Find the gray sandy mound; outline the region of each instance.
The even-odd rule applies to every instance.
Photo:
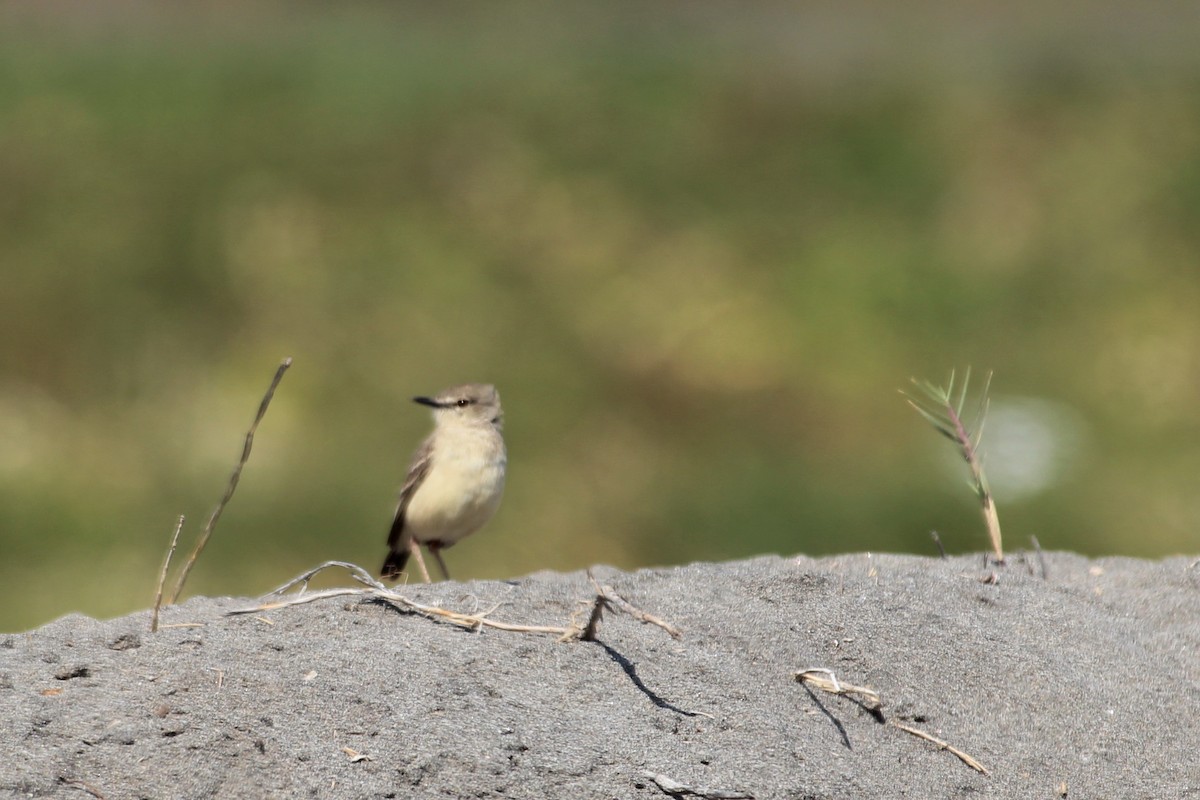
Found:
[[[1009,563],[988,583],[981,559],[854,555],[816,560],[771,558],[624,573],[600,567],[595,576],[636,606],[682,629],[682,639],[624,614],[606,614],[596,642],[561,642],[551,635],[485,629],[476,633],[375,602],[334,599],[242,616],[225,615],[252,600],[198,598],[164,611],[163,630],[148,633],[149,612],[103,622],[72,615],[29,633],[0,636],[0,796],[86,798],[408,798],[660,798],[692,792],[712,798],[1176,798],[1200,794],[1200,569],[1189,561],[1090,560],[1061,552],[1046,555],[1046,566]],[[545,574],[514,581],[414,586],[403,591],[415,601],[468,612],[490,609],[496,621],[560,626],[585,617],[595,592],[584,574]],[[831,669],[839,682],[878,691],[883,707],[875,713],[863,697],[839,696],[795,679],[802,668]],[[989,774],[898,725],[919,730],[976,759]]]

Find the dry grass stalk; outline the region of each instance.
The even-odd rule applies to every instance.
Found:
[[[908,403],[940,433],[957,444],[967,464],[971,477],[971,485],[979,500],[996,562],[1004,563],[1001,532],[997,510],[986,479],[979,450],[989,403],[988,395],[992,374],[988,373],[976,413],[975,430],[970,429],[964,419],[963,410],[968,391],[970,372],[969,367],[956,397],[955,374],[952,370],[946,388],[927,382],[912,381],[926,395],[922,402],[904,393]]]
[[[882,715],[882,702],[878,693],[868,688],[855,686],[840,682],[831,670],[820,668],[809,668],[795,673],[796,681],[808,684],[828,693],[855,697],[870,711],[879,712],[876,716],[877,720],[930,742],[954,755],[971,768],[984,775],[991,775],[990,771],[972,756],[942,740],[914,727],[890,720],[885,720]]]
[[[336,597],[354,597],[377,600],[433,619],[437,619],[470,630],[478,630],[484,627],[517,632],[554,634],[564,636],[577,629],[560,626],[533,626],[495,621],[487,618],[485,613],[467,614],[415,602],[396,592],[383,588],[365,587],[361,588],[343,587],[304,594],[299,594],[271,602],[264,602],[252,607],[231,610],[226,614],[235,615],[257,613],[291,607]]]
[[[595,619],[596,627],[599,623],[600,607],[602,603],[610,609],[620,611],[644,623],[654,625],[664,630],[673,638],[677,639],[682,638],[682,632],[677,628],[661,619],[634,606],[618,594],[611,586],[599,584],[596,580],[590,568],[586,574],[598,594],[592,615]],[[589,619],[589,627],[593,621]],[[585,641],[593,639],[585,637]]]
[[[957,757],[971,768],[984,775],[991,775],[990,771],[977,760],[968,754],[944,741],[916,728],[893,721],[890,725],[934,744],[940,749],[946,750]]]
[[[297,594],[275,601],[265,602],[253,607],[233,610],[226,613],[233,615],[256,613],[294,606],[335,597],[357,597],[376,600],[434,619],[472,630],[478,630],[485,627],[516,632],[553,634],[565,636],[579,629],[560,626],[533,626],[495,621],[487,617],[495,608],[477,614],[466,614],[416,602],[386,587],[362,568],[349,562],[329,561],[305,572],[269,593],[267,597],[279,595],[295,587],[301,587]],[[353,579],[365,585],[361,588],[341,587],[307,594],[308,583],[318,573],[331,567],[341,567],[351,572]]]
[[[163,594],[163,589],[172,559],[176,549],[179,537],[185,521],[185,515],[180,515],[177,522],[169,548],[162,565],[156,589],[156,594],[152,613],[150,629],[152,634],[158,630],[159,617]]]
[[[820,668],[809,668],[796,673],[796,680],[800,682],[810,684],[825,692],[838,695],[849,695],[858,696],[869,710],[876,710],[882,707],[881,697],[877,693],[869,688],[840,683],[831,670]]]
[[[613,602],[613,595],[604,593],[605,587],[599,590],[592,613],[594,623],[590,620],[586,628],[575,624],[564,626],[519,624],[494,620],[489,617],[499,606],[494,606],[482,612],[468,614],[417,602],[385,586],[364,569],[352,563],[340,561],[328,561],[288,581],[264,597],[274,597],[299,587],[298,593],[276,600],[263,602],[252,607],[230,610],[227,615],[258,614],[267,611],[290,607],[337,597],[356,597],[364,599],[373,599],[422,616],[472,630],[487,628],[512,632],[555,635],[562,641],[580,640],[589,641],[585,636],[590,627],[593,640],[599,623],[599,606],[613,604],[611,606],[662,627],[674,636],[680,635],[677,629],[618,598],[619,602]],[[362,587],[342,587],[308,593],[307,588],[312,578],[323,570],[335,567],[346,569]]]
[[[176,583],[171,599],[170,604],[177,602],[192,568],[206,545],[216,524],[235,491],[242,471],[249,458],[255,433],[265,414],[275,391],[285,372],[292,365],[292,360],[289,356],[281,362],[268,388],[261,401],[255,418],[245,437],[242,453],[230,477],[225,493],[213,510],[193,550],[183,568]]]

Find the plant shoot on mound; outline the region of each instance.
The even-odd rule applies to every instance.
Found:
[[[980,454],[980,445],[989,404],[988,394],[992,373],[988,373],[978,402],[973,425],[968,425],[964,418],[964,413],[970,378],[970,367],[965,372],[960,388],[955,387],[955,371],[951,371],[947,385],[943,388],[928,381],[911,380],[924,396],[917,398],[902,391],[908,403],[940,433],[958,446],[969,468],[970,478],[969,484],[979,499],[996,563],[1004,563],[1001,531],[995,504],[986,479]]]

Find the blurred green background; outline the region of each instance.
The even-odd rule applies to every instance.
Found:
[[[177,513],[188,514],[182,556],[221,494],[261,395],[281,357],[295,357],[261,429],[238,491],[188,584],[188,593],[255,595],[328,558],[379,567],[399,481],[430,420],[409,398],[464,381],[496,382],[506,406],[511,478],[500,513],[485,531],[446,553],[456,578],[505,577],[603,562],[627,568],[783,552],[899,551],[932,554],[931,528],[952,551],[985,550],[985,532],[961,460],[896,394],[912,376],[943,381],[951,366],[996,370],[985,448],[1007,545],[1155,557],[1199,549],[1200,498],[1200,7],[1193,3],[1085,4],[1077,13],[1035,5],[871,4],[461,4],[379,5],[47,3],[0,6],[0,631],[28,628],[73,610],[104,617],[147,607]]]

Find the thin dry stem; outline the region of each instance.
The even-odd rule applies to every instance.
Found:
[[[882,713],[882,701],[878,693],[868,688],[855,686],[840,682],[832,671],[824,668],[811,668],[799,671],[795,675],[797,681],[811,685],[825,692],[837,695],[856,695],[869,711],[877,712],[876,719],[910,734],[926,740],[951,753],[973,769],[985,775],[992,774],[979,761],[963,751],[919,729],[891,720],[884,720]]]
[[[996,563],[1000,564],[1004,563],[1000,525],[994,501],[989,492],[986,492],[986,498],[982,500],[982,512],[984,516],[996,559]]]
[[[810,684],[825,692],[838,695],[855,695],[861,698],[868,710],[876,710],[882,707],[882,702],[878,693],[866,687],[861,687],[839,682],[835,675],[831,670],[820,668],[810,668],[796,672],[795,676],[797,681]]]
[[[163,562],[157,584],[154,604],[152,612],[150,630],[153,634],[158,630],[159,616],[164,586],[172,558],[176,550],[179,537],[185,521],[185,515],[180,515],[177,522],[169,548]]]
[[[299,605],[331,598],[348,596],[379,600],[433,619],[439,619],[460,627],[475,630],[485,627],[506,631],[566,636],[579,629],[573,627],[524,625],[497,621],[486,618],[495,608],[477,614],[468,614],[419,603],[385,587],[361,567],[347,562],[331,561],[309,570],[284,584],[267,595],[267,597],[278,595],[296,586],[301,586],[300,593],[275,601],[263,602],[253,607],[230,610],[227,615],[251,614]],[[366,584],[364,588],[344,587],[306,593],[308,582],[319,572],[330,567],[341,567],[349,570],[357,581]]]
[[[642,622],[660,627],[673,638],[677,639],[682,638],[682,633],[679,629],[659,618],[634,606],[619,595],[611,586],[598,584],[590,568],[586,573],[597,592],[597,600],[603,599],[610,610],[621,611]],[[598,617],[595,623],[599,623]]]
[[[231,610],[227,615],[243,615],[291,607],[336,597],[360,597],[366,599],[374,599],[400,607],[434,619],[440,619],[463,628],[474,630],[485,627],[508,631],[565,635],[574,629],[560,626],[535,626],[493,621],[480,614],[466,614],[415,602],[393,591],[368,588],[343,587],[304,594],[300,594],[272,602],[263,602],[256,606]]]
[[[930,742],[954,755],[970,767],[984,775],[990,776],[990,771],[975,758],[948,743],[921,730],[904,724],[892,721],[891,725],[912,735]]]
[[[178,599],[194,564],[205,547],[224,509],[234,494],[242,471],[249,458],[255,433],[265,414],[275,391],[285,372],[292,365],[292,359],[288,356],[280,363],[270,384],[260,403],[256,416],[246,435],[241,455],[230,477],[225,493],[213,510],[193,550],[184,566],[176,583],[170,602],[173,605]]]
[[[355,597],[378,600],[432,619],[439,620],[471,630],[486,628],[514,632],[555,635],[562,641],[581,639],[585,641],[593,640],[599,624],[599,615],[596,608],[602,605],[621,610],[644,622],[655,624],[677,638],[682,634],[673,626],[636,608],[614,594],[609,587],[599,587],[592,615],[587,627],[580,627],[577,623],[568,626],[528,625],[491,620],[489,615],[498,608],[499,603],[482,612],[467,614],[416,602],[401,594],[386,587],[358,565],[341,561],[328,561],[293,578],[264,596],[264,601],[255,606],[230,610],[227,615],[256,614],[337,597]],[[365,585],[361,588],[341,587],[309,593],[307,587],[312,578],[321,571],[334,567],[346,569],[357,582]],[[276,600],[265,599],[278,596],[296,587],[300,590],[295,594]],[[591,638],[584,637],[591,628]]]
[[[669,623],[634,606],[620,596],[608,586],[601,587],[605,590],[607,600],[614,609],[622,611],[643,623],[655,625],[668,633],[672,638],[679,639],[683,634],[679,629]]]
[[[367,571],[352,563],[332,560],[311,569],[288,581],[267,593],[266,597],[282,594],[299,585],[301,595],[307,590],[308,584],[315,575],[328,568],[339,567],[350,571],[354,579],[376,589],[386,590],[385,586],[370,575]]]

